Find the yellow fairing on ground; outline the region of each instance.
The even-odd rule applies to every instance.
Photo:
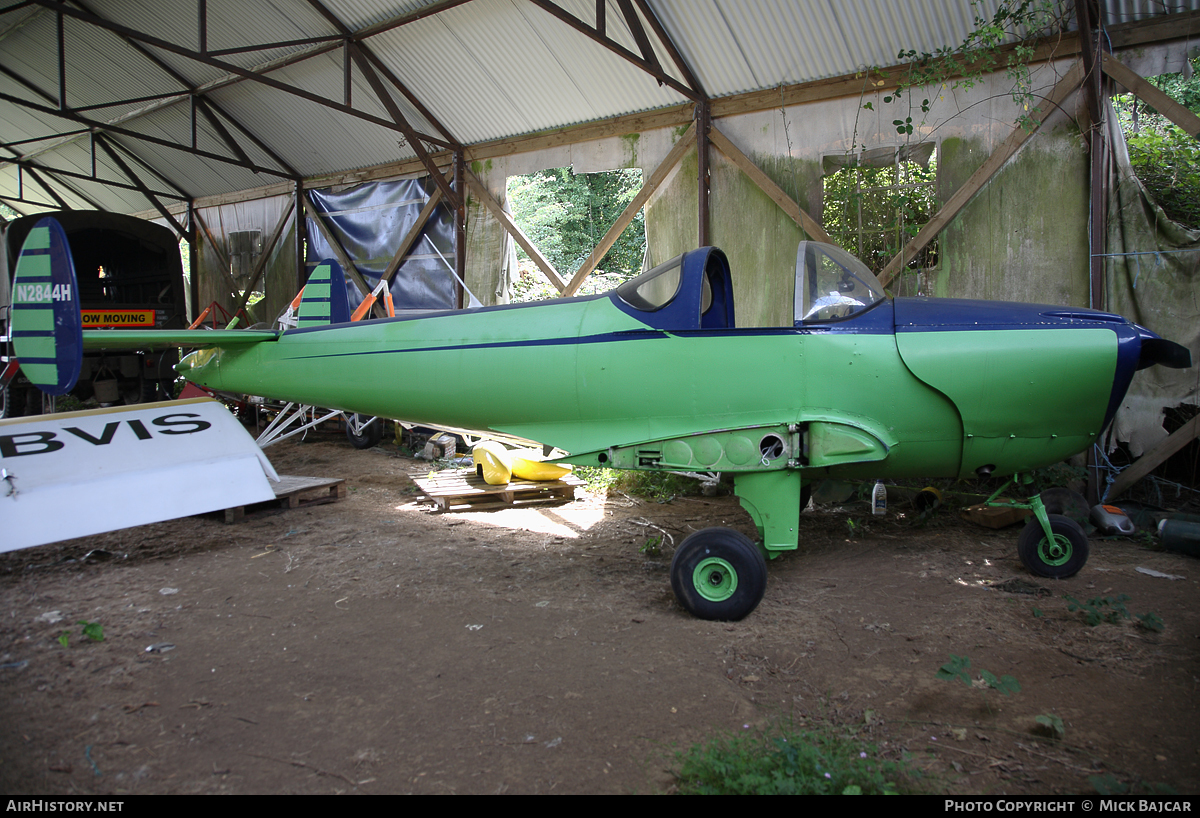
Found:
[[[561,478],[572,471],[572,466],[564,464],[554,464],[542,462],[540,453],[534,449],[520,449],[508,453],[512,459],[512,475],[520,479],[535,481],[553,481]]]
[[[513,472],[513,459],[507,449],[501,444],[495,441],[481,441],[473,447],[472,458],[477,474],[480,474],[488,485],[506,485],[511,479]]]

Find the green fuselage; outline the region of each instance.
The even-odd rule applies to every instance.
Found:
[[[431,424],[493,431],[537,440],[570,452],[573,461],[632,468],[693,468],[739,472],[797,467],[809,476],[959,476],[986,464],[1000,474],[1054,463],[1083,449],[1100,430],[1116,364],[1115,335],[1103,329],[842,333],[801,329],[665,331],[649,327],[608,296],[286,332],[274,342],[193,353],[178,367],[186,378],[209,387]],[[665,444],[667,455],[620,459],[617,450]],[[760,455],[761,436],[774,430],[784,447],[775,457]],[[1063,380],[1064,345],[1072,360],[1070,382]]]

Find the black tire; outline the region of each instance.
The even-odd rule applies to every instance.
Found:
[[[355,434],[353,429],[356,420],[361,422],[361,417],[357,415],[347,416],[346,429],[347,438],[354,448],[361,450],[373,448],[381,442],[384,432],[384,421],[377,418],[368,426],[363,429],[361,434]]]
[[[684,540],[676,551],[671,564],[671,585],[677,600],[690,614],[705,620],[730,621],[741,620],[755,609],[765,593],[767,572],[766,561],[757,546],[743,534],[728,528],[712,527],[695,532]]]
[[[1036,517],[1030,518],[1018,538],[1018,554],[1023,564],[1034,574],[1050,578],[1061,579],[1073,576],[1085,565],[1089,555],[1088,539],[1081,526],[1069,517],[1050,513],[1048,520],[1055,539],[1055,544],[1049,544],[1042,528]]]

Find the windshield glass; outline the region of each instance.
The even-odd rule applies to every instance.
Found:
[[[864,264],[842,249],[831,245],[808,241],[800,243],[797,258],[794,321],[807,323],[842,319],[863,311],[886,297],[876,278]]]
[[[680,287],[683,255],[681,255],[634,278],[616,288],[617,295],[627,304],[639,310],[648,311],[658,310],[670,303],[678,292]]]

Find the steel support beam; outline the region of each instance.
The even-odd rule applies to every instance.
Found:
[[[709,134],[711,126],[711,110],[706,100],[696,106],[695,122],[698,162],[698,246],[708,246],[710,237],[710,179],[709,156]]]
[[[423,136],[413,130],[404,117],[397,104],[381,81],[368,60],[361,52],[358,45],[348,42],[347,46],[355,62],[375,93],[378,99],[404,134],[419,159],[451,205],[457,209],[461,203],[461,197],[453,189],[439,171],[422,142]]]
[[[143,44],[164,50],[261,84],[313,103],[380,126],[403,133],[405,129],[395,123],[332,101],[318,94],[308,92],[283,82],[196,51],[77,9],[55,0],[34,0],[40,4],[54,11]],[[421,133],[420,138],[424,141],[444,147],[455,147],[437,138]]]
[[[467,242],[466,231],[466,199],[465,195],[460,195],[458,206],[454,208],[455,236],[455,261],[457,305],[460,309],[464,306],[466,269],[467,261],[466,246]],[[455,152],[454,171],[454,188],[461,194],[465,189],[465,181],[466,163],[464,151],[460,149]]]
[[[186,235],[187,231],[170,212],[168,212],[156,195],[143,183],[141,179],[110,144],[107,137],[101,136],[97,140],[101,148],[150,202],[175,230],[180,237]]]
[[[698,90],[682,83],[662,70],[656,59],[651,62],[629,50],[549,0],[530,0],[537,6],[566,24],[644,71],[660,83],[666,85],[689,99],[699,102],[704,95]]]
[[[94,121],[70,111],[64,111],[30,102],[6,93],[0,92],[0,99],[30,110],[55,116],[87,126],[91,130],[109,132],[132,139],[151,143],[222,163],[247,168],[258,173],[265,173],[288,179],[294,178],[293,174],[257,165],[245,166],[241,161],[208,151],[190,148],[172,141],[155,137],[112,125]],[[49,147],[36,152],[30,152],[30,156],[39,155],[53,148]],[[72,139],[63,141],[76,141]]]

